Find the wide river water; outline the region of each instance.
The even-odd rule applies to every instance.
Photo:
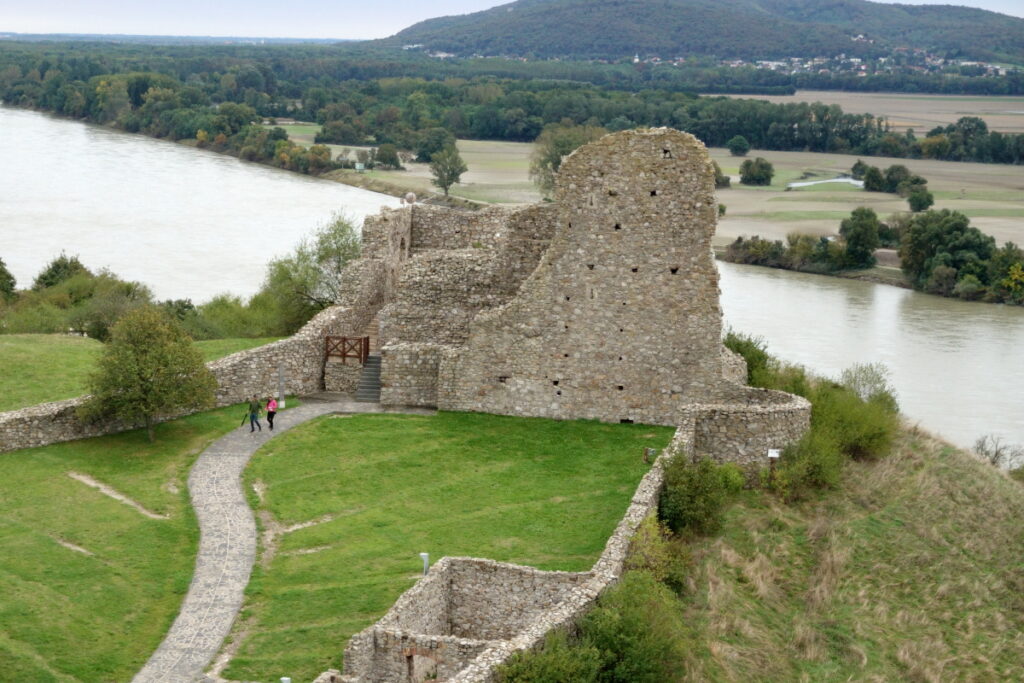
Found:
[[[93,268],[108,267],[120,276],[148,283],[158,298],[190,298],[199,303],[222,291],[248,296],[257,290],[269,258],[289,252],[296,242],[340,209],[358,219],[399,202],[393,198],[244,162],[200,150],[0,106],[0,137],[3,154],[0,176],[0,254],[23,288],[62,248]],[[1024,444],[1024,308],[967,303],[929,296],[888,286],[760,268],[720,263],[722,306],[727,326],[766,339],[771,353],[833,378],[854,363],[882,362],[890,369],[903,412],[912,420],[966,447],[983,434],[995,434],[1012,443]]]
[[[340,210],[360,222],[365,215],[376,213],[381,206],[398,206],[396,198],[246,162],[224,155],[23,110],[0,107],[0,238],[0,254],[21,287],[29,286],[42,267],[63,250],[94,270],[105,266],[121,277],[146,283],[158,298],[190,298],[198,304],[222,292],[249,296],[259,289],[269,259],[289,253],[297,243]]]

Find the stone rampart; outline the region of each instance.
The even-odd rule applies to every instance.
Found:
[[[383,301],[383,280],[381,263],[363,259],[351,263],[343,273],[344,296],[339,304],[322,311],[292,337],[256,348],[236,353],[206,364],[216,379],[215,406],[219,407],[245,401],[254,394],[265,396],[277,393],[279,370],[283,371],[286,394],[301,395],[318,392],[323,388],[324,337],[328,335],[357,335],[366,327]],[[111,420],[87,424],[76,417],[76,410],[86,397],[43,404],[0,414],[0,452],[3,452],[119,432],[135,426]],[[163,415],[158,421],[180,417],[183,413]]]

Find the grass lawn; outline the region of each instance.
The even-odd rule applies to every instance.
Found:
[[[237,426],[239,407],[230,407],[156,425],[156,443],[149,444],[143,430],[0,455],[0,559],[0,679],[12,681],[129,681],[157,647],[173,620],[191,580],[198,532],[187,498],[186,479],[190,465],[207,444]],[[108,485],[166,519],[153,519],[66,475],[70,472],[82,473]]]
[[[640,458],[643,447],[665,447],[674,431],[670,428],[577,421],[571,422],[443,412],[435,416],[371,415],[323,418],[275,439],[255,455],[245,474],[246,489],[262,518],[263,529],[313,525],[282,534],[271,561],[254,572],[239,633],[240,647],[223,676],[235,680],[277,680],[281,675],[308,681],[327,668],[341,666],[343,648],[351,635],[375,622],[420,575],[420,552],[429,552],[433,562],[444,556],[472,555],[560,570],[589,570],[625,510],[647,467]]]
[[[4,368],[4,389],[0,397],[0,411],[8,411],[44,402],[73,398],[85,393],[86,379],[102,349],[102,343],[79,336],[39,334],[0,335],[0,367]],[[243,350],[275,341],[275,337],[255,339],[222,339],[196,342],[206,361],[210,361]]]

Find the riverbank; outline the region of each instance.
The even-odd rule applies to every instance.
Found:
[[[799,272],[809,275],[818,275],[866,282],[897,287],[905,289],[913,289],[912,284],[907,280],[905,275],[899,267],[897,257],[897,265],[885,264],[880,261],[878,265],[868,269],[850,270],[822,273],[815,273],[782,268],[776,268],[754,264],[741,264],[773,270],[786,270],[792,272]],[[716,259],[725,262],[731,262],[724,257],[728,249],[727,245],[714,245],[713,250]],[[895,252],[895,250],[878,250],[883,251]]]

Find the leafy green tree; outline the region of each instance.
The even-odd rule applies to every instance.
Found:
[[[65,281],[80,273],[89,273],[88,269],[81,263],[77,255],[69,257],[62,251],[60,255],[51,261],[36,277],[33,283],[33,289],[37,291],[52,287]]]
[[[899,253],[903,270],[918,289],[941,292],[951,292],[956,280],[969,273],[975,275],[984,285],[988,279],[989,260],[995,251],[995,239],[970,226],[968,217],[958,212],[943,209],[939,211],[929,210],[913,215],[904,229]],[[940,266],[946,269],[933,278],[933,271]]]
[[[715,188],[720,189],[729,188],[731,185],[731,181],[730,177],[724,174],[716,161],[712,160],[715,177]]]
[[[846,262],[849,267],[858,268],[866,268],[875,265],[874,251],[879,245],[879,232],[880,222],[874,210],[869,208],[859,207],[852,212],[850,218],[842,220],[839,232],[846,242]]]
[[[530,176],[545,196],[550,196],[554,190],[555,178],[563,159],[580,146],[600,138],[607,134],[607,130],[599,126],[577,125],[568,120],[546,126],[535,141],[530,164]]]
[[[885,178],[882,172],[879,168],[872,166],[868,166],[864,172],[863,177],[863,190],[873,192],[887,192]]]
[[[213,405],[216,380],[204,365],[201,353],[177,323],[156,307],[148,306],[129,312],[112,328],[112,339],[105,349],[88,381],[91,396],[78,412],[82,419],[94,420],[114,418],[145,427],[150,441],[155,440],[154,425],[159,418],[201,409]]]
[[[456,142],[455,136],[446,128],[436,127],[423,130],[417,135],[413,149],[416,155],[416,161],[425,163],[432,161],[434,155],[448,147],[454,146]]]
[[[740,171],[741,178],[740,179],[741,184],[749,185],[762,186],[770,185],[774,174],[774,169],[771,163],[758,156],[755,160],[746,160],[741,164]]]
[[[915,190],[908,195],[908,203],[911,211],[917,213],[925,210],[931,207],[934,203],[934,197],[932,193],[925,189],[921,188]]]
[[[750,151],[751,146],[747,138],[741,135],[736,135],[727,141],[726,146],[732,156],[743,157]]]
[[[913,175],[907,167],[899,164],[891,166],[885,170],[884,175],[885,192],[896,193],[901,184],[909,180]]]
[[[863,179],[865,172],[870,167],[861,160],[859,158],[852,167],[851,170],[851,174],[853,179],[859,180]]]
[[[430,169],[433,177],[431,183],[442,189],[446,197],[452,185],[458,183],[462,174],[466,172],[468,168],[454,145],[452,145],[434,154],[430,164]]]
[[[343,214],[336,214],[330,222],[318,228],[310,239],[303,239],[290,255],[272,260],[268,265],[266,277],[260,293],[275,307],[280,325],[275,334],[291,334],[297,330],[318,312],[339,300],[341,295],[341,273],[347,263],[359,257],[361,245],[359,235],[351,219]]]
[[[14,298],[15,293],[16,281],[14,277],[7,268],[2,258],[0,258],[0,298],[8,301]]]
[[[386,143],[379,146],[376,153],[375,162],[377,166],[396,169],[402,169],[402,165],[399,157],[397,148],[392,144]]]

